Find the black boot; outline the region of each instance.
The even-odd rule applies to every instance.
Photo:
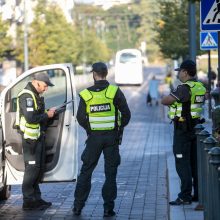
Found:
[[[74,214],[74,215],[78,216],[81,215],[81,209],[74,207],[72,210]]]
[[[115,216],[116,212],[115,214],[114,210],[105,210],[104,213],[103,217],[110,217]]]

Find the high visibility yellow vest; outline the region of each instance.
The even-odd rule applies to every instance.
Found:
[[[34,103],[34,110],[37,110],[38,108],[36,99],[34,94],[32,91],[25,89],[23,89],[18,95],[17,99],[17,103],[16,120],[16,124],[23,133],[24,137],[24,139],[28,139],[37,140],[40,136],[40,124],[38,123],[34,124],[30,124],[28,123],[23,115],[20,115],[19,97],[23,94],[27,94],[27,93],[31,95],[33,99]]]
[[[202,104],[203,105],[205,100],[205,96],[206,90],[204,86],[201,82],[187,81],[187,82],[183,84],[187,84],[190,88],[191,92],[191,115],[193,119],[202,117],[201,116],[202,108]],[[169,107],[168,117],[172,120],[173,119],[176,117],[181,118],[182,116],[182,103],[175,102],[170,106]]]
[[[91,130],[111,130],[115,129],[116,121],[120,127],[120,113],[115,111],[117,110],[116,109],[113,103],[113,100],[118,89],[118,87],[113,85],[109,85],[107,88],[101,91],[97,92],[86,89],[80,92],[80,95],[85,102],[86,104],[86,112],[89,118],[89,122]],[[118,115],[118,118],[115,117]]]

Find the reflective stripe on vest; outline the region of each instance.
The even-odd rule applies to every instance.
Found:
[[[24,139],[29,139],[36,140],[39,138],[40,134],[40,123],[32,124],[27,123],[27,122],[24,116],[20,116],[20,110],[19,101],[19,97],[24,94],[28,94],[27,93],[31,95],[33,99],[34,103],[34,108],[36,111],[38,107],[37,104],[36,99],[34,93],[29,90],[25,89],[18,94],[17,101],[16,121],[16,126],[18,126],[23,133],[24,137]]]
[[[191,92],[191,107],[190,105],[191,110],[191,114],[192,118],[201,118],[202,106],[205,100],[205,96],[206,90],[202,83],[200,82],[189,81],[183,84],[187,84],[190,88]],[[175,102],[170,106],[169,107],[168,117],[172,120],[173,119],[176,117],[181,117],[182,115],[182,103]]]
[[[115,105],[114,107],[113,100],[118,89],[118,87],[113,85],[109,85],[107,88],[101,91],[97,92],[91,91],[87,89],[84,90],[80,92],[80,95],[85,102],[86,104],[86,112],[89,118],[89,122],[91,130],[112,130],[115,128],[116,120],[119,124],[119,119],[115,119],[117,114],[119,118],[120,113],[116,113]]]

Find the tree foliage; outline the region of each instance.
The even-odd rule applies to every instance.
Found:
[[[91,63],[98,59],[108,59],[109,57],[108,49],[105,46],[96,36],[94,32],[86,29],[82,32],[81,28],[67,22],[62,12],[58,6],[54,4],[47,5],[45,0],[40,0],[35,10],[35,19],[31,24],[29,28],[28,42],[29,54],[29,60],[30,66],[35,66],[56,63],[63,63],[70,62],[76,65],[82,64],[86,55],[86,62]],[[23,50],[22,29],[19,29],[18,40],[18,45],[16,50],[17,54],[17,58],[20,62],[24,62]]]
[[[5,57],[9,55],[12,51],[12,41],[11,37],[9,37],[7,33],[9,28],[9,24],[6,22],[2,21],[1,17],[1,13],[0,16],[0,62],[2,62],[4,58]]]
[[[100,39],[98,39],[94,31],[86,29],[84,34],[83,35],[86,37],[82,37],[82,34],[81,30],[77,29],[76,33],[75,31],[76,37],[75,42],[73,46],[73,50],[76,52],[73,55],[73,59],[75,63],[80,64],[84,63],[91,64],[98,61],[102,61],[104,62],[108,61],[110,57],[109,50],[103,42],[102,43]]]
[[[140,25],[137,29],[136,31],[137,31],[139,37],[137,42],[136,45],[140,45],[141,41],[145,41],[147,45],[146,52],[150,60],[153,60],[159,56],[159,49],[157,44],[155,41],[156,36],[157,32],[155,30],[155,24],[159,15],[158,16],[159,10],[159,2],[154,0],[142,0],[138,2],[140,3],[134,5],[134,11],[140,18]]]
[[[188,0],[176,0],[164,1],[160,0],[160,17],[157,21],[156,29],[158,33],[156,40],[164,57],[167,58],[177,59],[181,58],[186,58],[189,53],[189,41],[188,18],[188,4],[189,4]],[[199,25],[197,25],[197,48],[199,48],[199,42],[198,37],[199,29]],[[198,24],[199,20],[199,16],[197,12],[196,18]],[[199,51],[196,53],[200,53]]]
[[[49,4],[47,0],[38,0],[38,4],[35,11],[35,18],[33,22],[29,27],[28,43],[29,49],[29,62],[31,66],[55,63],[68,62],[78,65],[85,63],[90,64],[98,60],[105,61],[109,60],[111,55],[118,50],[126,48],[139,48],[142,41],[147,43],[146,55],[152,60],[160,56],[160,52],[167,58],[171,58],[176,59],[187,56],[189,51],[188,28],[188,3],[195,0],[171,0],[167,1],[161,0],[157,1],[153,0],[141,0],[134,3],[117,6],[105,11],[100,8],[89,5],[76,4],[73,12],[74,20],[74,24],[67,23],[66,19],[59,8],[53,4]],[[20,62],[24,62],[23,47],[23,31],[20,26],[17,36],[16,57]],[[196,1],[196,5],[200,4]]]
[[[58,7],[54,5],[50,5],[50,7],[46,7],[46,4],[44,0],[40,0],[35,10],[35,18],[33,22],[28,29],[29,30],[28,37],[29,60],[30,66],[44,65],[47,64],[68,62],[72,62],[72,45],[74,41],[74,34],[73,27],[67,23],[65,18]],[[18,36],[21,38],[18,40],[19,44],[16,49],[17,53],[17,59],[23,63],[24,58],[23,53],[23,40],[22,31],[20,28]]]
[[[77,26],[95,32],[97,37],[102,41],[105,47],[109,48],[112,53],[114,53],[118,50],[126,48],[132,48],[136,46],[138,35],[136,31],[136,27],[139,26],[140,20],[138,15],[133,12],[131,8],[126,5],[117,6],[113,7],[106,11],[103,10],[97,7],[93,7],[86,5],[79,5],[81,4],[75,6],[74,13],[75,17],[74,19]]]
[[[50,8],[46,10],[44,14],[37,15],[34,21],[31,26],[30,31],[29,39],[30,55],[30,63],[33,65],[40,65],[45,64],[58,63],[71,62],[73,53],[72,46],[74,42],[74,31],[72,26],[66,22],[66,19],[60,11],[58,7],[54,6],[50,6]]]
[[[137,29],[140,25],[140,16],[136,13],[134,11],[132,6],[127,6],[121,5],[123,6],[116,6],[112,8],[109,9],[106,13],[105,24],[106,22],[106,31],[105,35],[106,39],[106,42],[111,49],[116,52],[116,51],[127,48],[136,48],[139,36],[138,32],[136,31]]]

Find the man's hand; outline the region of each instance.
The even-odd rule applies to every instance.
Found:
[[[120,127],[118,131],[118,135],[117,140],[118,138],[118,144],[121,145],[123,136],[123,132],[124,128],[122,127]]]
[[[54,117],[54,116],[56,109],[57,108],[52,108],[47,111],[48,118],[50,118]]]

